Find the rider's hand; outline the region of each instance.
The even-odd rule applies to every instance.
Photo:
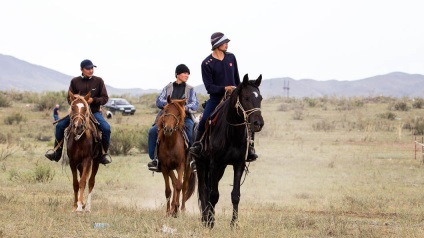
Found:
[[[89,104],[91,104],[93,102],[93,98],[90,97],[87,102]]]
[[[225,91],[233,92],[232,91],[237,87],[233,86],[225,86]]]

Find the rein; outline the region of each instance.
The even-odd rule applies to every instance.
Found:
[[[179,121],[180,121],[177,116],[172,113],[167,113],[162,116],[164,117],[169,116],[173,116],[176,120],[177,122],[174,128],[172,128],[173,133],[174,132],[178,130],[179,129],[178,124],[179,126]],[[165,128],[164,121],[163,119],[162,122],[162,127]]]
[[[251,131],[250,124],[248,121],[250,115],[255,112],[261,111],[261,109],[259,108],[254,108],[247,110],[245,110],[241,104],[238,95],[237,99],[237,103],[236,101],[235,107],[237,111],[237,114],[240,115],[239,112],[239,108],[243,114],[244,121],[243,123],[233,124],[228,122],[229,125],[234,126],[245,126],[247,136],[246,139],[247,147],[246,145],[245,159],[246,161],[248,154],[249,144],[254,142],[253,141],[251,138]]]
[[[75,120],[80,119],[85,123],[81,124],[83,125],[83,129],[81,133],[80,134],[76,134],[74,138],[75,140],[76,141],[77,141],[83,136],[87,129],[87,117],[89,117],[89,115],[87,112],[88,115],[85,115],[79,112],[72,115],[71,114],[70,120],[71,118],[70,124],[73,125],[74,125]],[[71,102],[71,105],[77,100],[80,98],[77,98]],[[88,105],[86,102],[85,105],[88,109]]]

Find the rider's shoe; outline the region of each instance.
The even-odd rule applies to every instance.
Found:
[[[249,146],[247,160],[246,158],[246,162],[251,162],[255,161],[258,157],[258,156],[255,152],[255,150],[253,146]]]
[[[156,158],[155,158],[150,162],[148,164],[148,168],[150,171],[159,172],[160,172],[159,163],[158,159]]]
[[[100,163],[104,165],[108,164],[112,162],[109,158],[110,157],[109,154],[104,154],[104,156],[103,154],[99,160],[99,164]]]
[[[58,162],[61,158],[62,154],[62,150],[61,149],[57,149],[59,150],[53,151],[55,150],[46,152],[45,157],[49,159],[50,161],[54,161]]]

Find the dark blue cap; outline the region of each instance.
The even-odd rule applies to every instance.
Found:
[[[90,68],[95,67],[97,66],[93,65],[92,61],[91,61],[87,59],[86,59],[82,61],[80,65],[82,70],[82,68]]]

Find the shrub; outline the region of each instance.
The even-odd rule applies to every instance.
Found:
[[[12,125],[14,121],[15,122],[17,123],[15,124],[21,124],[19,123],[24,122],[28,120],[20,113],[15,113],[13,114],[8,116],[4,119],[4,123],[8,125]]]
[[[403,102],[398,102],[394,103],[393,108],[394,106],[394,110],[401,111],[408,111],[409,109],[408,105],[406,104],[408,103],[401,101]]]
[[[413,101],[412,107],[418,109],[422,109],[424,106],[424,99],[420,98],[415,98]]]
[[[312,124],[312,126],[313,130],[318,131],[327,131],[325,132],[331,131],[335,129],[335,123],[333,122],[329,122],[326,120],[321,120],[323,121]]]
[[[147,152],[148,150],[148,131],[150,128],[146,126],[147,127],[144,127],[140,130],[137,133],[136,143],[135,145],[137,149],[141,152]]]
[[[64,106],[66,102],[67,96],[67,92],[63,91],[59,92],[47,92],[41,95],[41,96],[36,104],[36,109],[39,111],[49,110],[54,108],[56,104],[59,104],[60,106]]]
[[[50,166],[37,165],[33,172],[31,180],[34,182],[43,183],[47,183],[52,181],[55,175],[54,171],[52,170]]]
[[[129,151],[134,147],[134,144],[135,132],[132,130],[116,129],[112,134],[110,146],[109,151],[112,155],[119,155],[123,154],[124,155],[128,155]]]
[[[9,107],[11,106],[11,102],[10,101],[2,91],[0,94],[0,107]]]
[[[379,118],[393,120],[396,118],[396,114],[392,112],[385,112],[387,113],[382,113],[378,115]]]

